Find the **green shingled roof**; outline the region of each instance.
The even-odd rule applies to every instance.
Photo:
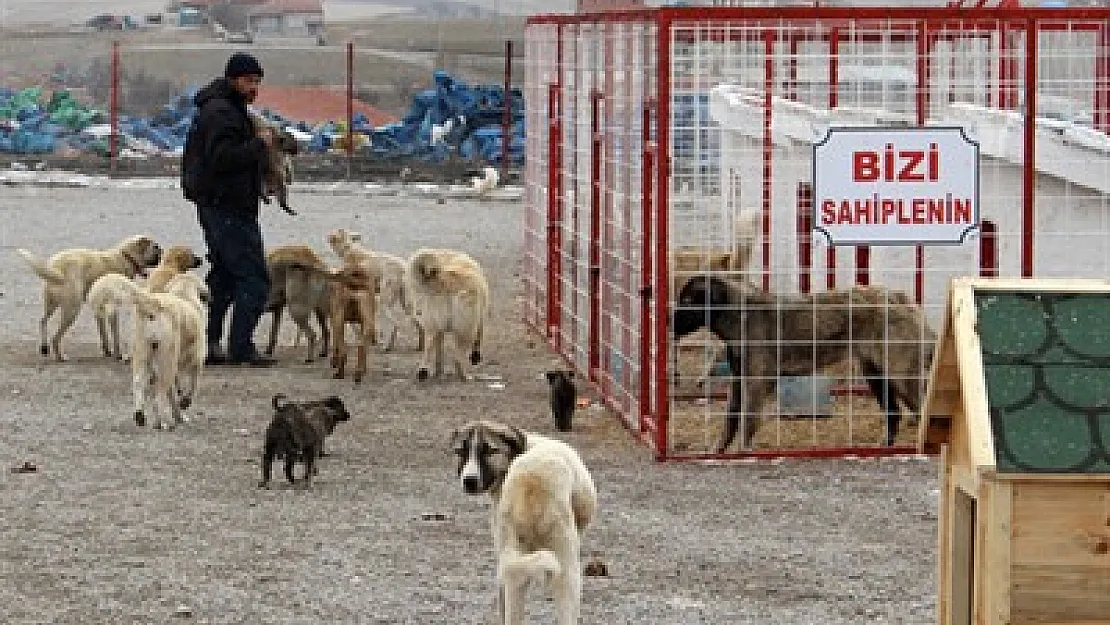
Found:
[[[997,470],[1012,473],[1110,473],[1110,294],[1100,293],[1005,291],[992,289],[975,291],[975,303]]]

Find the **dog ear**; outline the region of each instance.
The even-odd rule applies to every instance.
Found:
[[[523,453],[527,447],[527,438],[525,433],[517,427],[509,425],[505,435],[505,440],[511,452],[511,457],[515,457]]]
[[[558,371],[546,371],[545,374],[546,379],[549,384],[553,384],[556,380],[558,376]]]
[[[279,411],[283,408],[288,405],[288,403],[286,395],[280,393],[274,395],[272,399],[272,403],[273,409]]]
[[[453,431],[450,442],[451,453],[456,454],[461,454],[464,450],[464,446],[467,429],[465,428],[460,428]]]
[[[334,396],[328,396],[325,400],[325,406],[333,410],[345,410],[345,406],[343,402],[340,397],[332,395]]]

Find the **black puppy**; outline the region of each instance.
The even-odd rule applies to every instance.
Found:
[[[283,457],[285,462],[284,473],[290,484],[294,483],[294,465],[297,460],[301,461],[305,468],[304,480],[308,481],[317,472],[315,460],[322,455],[325,438],[333,432],[337,423],[350,420],[350,416],[341,399],[333,395],[322,400],[299,403],[286,401],[286,395],[278,394],[271,399],[275,414],[267,429],[262,460],[262,478],[259,488],[268,488],[273,463],[276,458]]]
[[[550,403],[555,422],[556,430],[563,432],[570,431],[572,427],[572,419],[577,400],[576,389],[573,381],[574,375],[573,371],[554,370],[545,372],[550,389]]]

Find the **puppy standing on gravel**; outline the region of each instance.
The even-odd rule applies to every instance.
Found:
[[[481,348],[485,321],[490,305],[490,294],[487,280],[481,266],[470,256],[460,251],[426,248],[417,251],[409,260],[406,276],[407,289],[411,294],[417,321],[427,337],[418,375],[418,379],[427,379],[434,363],[435,375],[443,373],[444,341],[448,334],[453,336],[455,347],[453,361],[455,371],[460,379],[467,379],[463,364],[464,354],[468,351],[471,365],[481,362]]]
[[[577,392],[573,381],[574,371],[555,370],[546,372],[546,378],[550,387],[550,400],[556,431],[565,432],[572,430],[572,422],[577,400]]]
[[[268,489],[275,458],[284,457],[285,463],[284,472],[289,484],[295,483],[294,465],[297,460],[301,461],[305,470],[304,479],[307,484],[316,472],[315,460],[322,455],[325,438],[332,433],[337,423],[350,420],[350,415],[341,399],[333,395],[322,400],[298,403],[287,401],[286,395],[278,394],[271,399],[275,413],[266,431],[261,467],[262,477],[258,487]]]
[[[124,239],[112,248],[104,249],[77,248],[60,251],[44,262],[25,249],[17,250],[32,269],[44,282],[43,295],[44,311],[40,321],[40,350],[43,355],[49,355],[52,349],[57,361],[64,361],[68,357],[61,351],[61,339],[74,323],[90,288],[97,279],[108,274],[116,273],[132,278],[159,263],[162,252],[161,247],[148,235],[134,235]],[[60,308],[61,312],[60,322],[48,345],[47,328],[50,317]]]
[[[471,494],[488,493],[493,501],[491,525],[496,554],[501,624],[523,625],[527,587],[532,580],[544,583],[553,591],[558,625],[576,625],[580,613],[582,578],[580,559],[581,534],[597,512],[597,492],[590,473],[575,450],[561,441],[520,430],[514,427],[486,421],[474,421],[453,433],[452,446],[458,460],[458,473],[464,492]]]

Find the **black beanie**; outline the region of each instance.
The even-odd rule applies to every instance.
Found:
[[[228,78],[233,78],[248,75],[255,75],[261,78],[264,74],[263,70],[257,59],[248,53],[236,52],[228,60],[225,69],[224,75]]]

